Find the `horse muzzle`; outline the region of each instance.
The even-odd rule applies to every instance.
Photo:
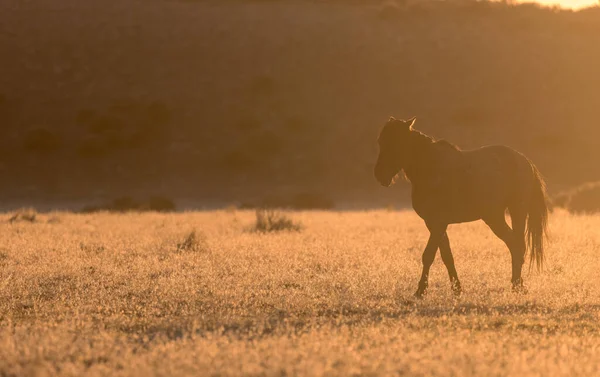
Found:
[[[379,169],[375,169],[374,174],[374,175],[376,179],[381,185],[385,187],[389,187],[391,184],[393,180],[393,176],[388,177],[382,173]]]

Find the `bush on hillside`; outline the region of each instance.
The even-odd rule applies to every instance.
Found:
[[[572,190],[565,192],[559,194],[552,199],[552,204],[557,207],[561,207],[567,209],[569,212],[577,214],[588,213],[596,213],[600,212],[600,182],[588,182]]]
[[[172,212],[176,210],[176,206],[173,200],[163,196],[154,196],[145,201],[139,201],[129,196],[124,196],[115,199],[108,203],[97,205],[87,206],[81,209],[80,213],[93,213],[102,211],[113,212],[119,212],[123,213],[128,212],[140,212],[144,211],[163,212]]]
[[[590,183],[587,183],[579,187],[571,193],[567,206],[568,210],[573,213],[595,213],[600,212],[600,182],[594,182]]]

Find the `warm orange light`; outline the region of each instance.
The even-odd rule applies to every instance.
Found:
[[[536,1],[544,5],[553,6],[557,6],[566,9],[576,9],[574,10],[581,9],[600,5],[598,0],[538,0]]]

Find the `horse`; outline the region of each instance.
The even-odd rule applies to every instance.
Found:
[[[448,272],[453,293],[459,297],[462,289],[455,266],[447,232],[448,225],[483,220],[497,237],[503,241],[510,251],[512,263],[512,289],[516,292],[527,293],[521,274],[526,252],[530,250],[530,267],[535,263],[538,269],[542,268],[544,260],[544,240],[547,232],[548,204],[545,182],[536,166],[524,155],[509,147],[500,145],[486,146],[471,150],[462,150],[448,141],[435,139],[415,129],[415,116],[407,121],[390,117],[381,130],[378,137],[379,153],[373,174],[381,185],[388,187],[402,174],[411,184],[412,208],[423,220],[430,233],[428,241],[422,255],[422,271],[415,297],[421,298],[427,293],[429,272],[438,249]],[[512,229],[506,222],[506,210],[510,214]]]

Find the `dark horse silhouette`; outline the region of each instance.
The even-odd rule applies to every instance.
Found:
[[[422,297],[427,292],[429,271],[438,248],[448,271],[453,292],[460,296],[461,289],[446,230],[449,224],[483,220],[508,247],[512,258],[512,286],[515,291],[526,292],[521,275],[526,251],[530,249],[530,261],[541,268],[544,260],[544,240],[547,224],[548,211],[545,184],[537,168],[526,156],[506,146],[488,146],[473,150],[462,150],[447,141],[438,141],[412,128],[416,118],[405,121],[391,117],[379,134],[379,155],[374,171],[375,178],[384,186],[390,186],[401,170],[412,185],[412,204],[415,211],[425,222],[430,232],[430,236],[422,256],[423,269],[415,296]],[[506,209],[511,216],[512,230],[508,225],[505,218]]]

